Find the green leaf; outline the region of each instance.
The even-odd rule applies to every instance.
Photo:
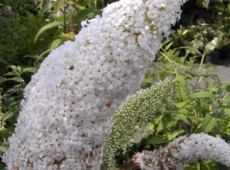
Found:
[[[7,170],[5,166],[4,165],[0,165],[0,169],[3,170]]]
[[[194,106],[190,105],[185,106],[189,108],[187,108],[183,107],[185,108],[181,108],[175,111],[177,111],[177,112],[184,115],[188,115],[189,114],[191,109],[191,108]]]
[[[226,89],[229,93],[230,91],[230,81],[226,86]]]
[[[187,51],[187,52],[195,54],[202,55],[200,51],[196,48],[188,46],[179,48],[180,49],[186,49]]]
[[[61,1],[59,0],[58,3],[54,4],[56,5],[53,4],[54,8],[54,12],[56,13],[62,11],[61,9],[61,8],[65,7],[63,8],[67,8],[65,6],[65,4],[66,6],[65,1]],[[64,12],[62,12],[62,13],[63,13]]]
[[[176,120],[181,120],[187,124],[189,124],[188,117],[183,114],[180,114],[176,115]]]
[[[190,101],[183,101],[185,102],[174,103],[175,106],[180,109],[181,108],[185,107]]]
[[[149,123],[147,125],[148,131],[153,131],[155,126],[153,125],[155,124]]]
[[[7,148],[3,146],[0,146],[0,151],[4,153],[7,151]]]
[[[22,72],[25,73],[34,73],[36,69],[33,67],[26,67],[28,68],[24,68]]]
[[[35,44],[39,36],[45,32],[46,31],[52,28],[57,27],[63,22],[60,21],[55,21],[53,22],[48,24],[42,27],[38,32],[35,38]]]
[[[15,71],[21,68],[14,65],[10,65],[10,66],[7,67],[10,68]]]
[[[12,71],[5,74],[3,75],[10,75],[8,76],[16,75],[20,75],[22,71],[21,67],[19,66],[12,65],[7,67],[10,68]]]
[[[201,91],[196,93],[191,94],[191,97],[194,98],[213,98],[216,96],[214,95],[210,92],[205,91]]]
[[[169,133],[166,134],[167,138],[169,139],[167,140],[171,140],[175,138],[185,132],[183,131],[185,130],[180,129],[182,130],[177,130],[173,132]]]
[[[169,118],[164,115],[160,115],[160,116],[155,118],[154,121],[156,125],[157,123],[157,132],[156,130],[157,133],[166,128],[166,126],[169,121],[170,120],[166,120]]]
[[[17,74],[14,72],[9,72],[5,74],[3,75],[5,76],[15,76]]]
[[[75,8],[79,10],[84,10],[85,8],[85,7],[78,4],[77,5],[76,3]]]
[[[0,84],[6,82],[7,80],[7,78],[3,77],[0,76]]]
[[[156,145],[161,144],[166,142],[160,137],[158,136],[153,136],[151,137],[147,140],[148,145],[149,144]]]
[[[230,117],[230,109],[229,108],[225,108],[224,111],[227,115],[228,113]]]
[[[92,18],[98,14],[102,13],[101,12],[100,10],[93,8],[85,8],[87,9],[83,9],[82,12],[81,10],[77,16],[78,23],[79,22],[80,22],[89,18]]]
[[[203,132],[207,133],[211,132],[213,128],[217,125],[217,120],[218,122],[217,118],[212,117],[211,115],[207,115],[202,122],[199,127],[197,131],[197,132],[201,133],[199,132]]]
[[[171,42],[168,44],[167,45],[165,48],[165,50],[169,50],[170,48],[174,43],[175,42]]]
[[[24,79],[23,79],[20,77],[12,77],[14,78],[9,78],[5,81],[14,81],[20,83],[24,83]]]
[[[42,53],[42,54],[37,57],[40,59],[41,59],[46,55],[52,51],[52,49],[50,48],[48,49]]]
[[[183,31],[182,35],[185,35],[190,31],[187,29]]]
[[[50,49],[53,49],[60,45],[62,43],[62,39],[58,38],[60,39],[57,39],[53,40],[50,46]]]
[[[177,93],[179,93],[179,94],[184,100],[188,97],[186,93],[187,93],[186,84],[185,77],[181,75],[179,75],[175,77],[175,79],[178,83],[178,86],[177,84],[176,89]]]
[[[15,115],[13,112],[7,111],[9,112],[6,112],[4,117],[3,120],[5,121],[11,118]]]
[[[144,83],[148,83],[153,84],[155,81],[153,77],[148,77],[150,78],[146,78],[141,82]]]
[[[199,161],[196,165],[197,170],[201,170],[200,164]]]

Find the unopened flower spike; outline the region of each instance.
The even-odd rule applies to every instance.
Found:
[[[149,132],[148,124],[155,116],[157,112],[159,112],[171,99],[173,95],[173,83],[168,78],[164,81],[153,84],[149,89],[143,89],[139,91],[135,94],[128,97],[124,103],[120,106],[113,116],[113,120],[112,131],[106,142],[104,149],[104,156],[103,160],[104,166],[111,167],[115,165],[115,158],[117,151],[121,151],[125,152],[127,147],[129,147],[134,144],[139,142],[145,137],[146,137],[153,132]]]

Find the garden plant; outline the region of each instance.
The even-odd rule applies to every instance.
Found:
[[[41,43],[40,49],[23,52],[28,59],[26,64],[19,63],[5,59],[4,68],[0,81],[0,122],[2,159],[9,170],[24,170],[29,169],[38,170],[59,169],[70,170],[107,169],[111,170],[122,169],[165,170],[184,169],[188,170],[197,169],[226,169],[230,167],[230,94],[230,82],[222,83],[211,71],[215,69],[210,65],[204,65],[205,57],[218,48],[223,38],[223,34],[218,34],[207,40],[201,51],[199,42],[183,46],[176,44],[175,38],[178,32],[173,32],[172,36],[168,38],[172,26],[180,19],[181,7],[187,0],[121,0],[106,6],[105,1],[38,1],[41,13],[34,15],[22,13],[26,18],[38,16],[45,16],[50,22],[41,28],[35,37],[35,44]],[[54,38],[47,50],[42,47],[45,36]],[[183,30],[181,36],[185,36],[191,31]],[[198,57],[200,64],[193,64]],[[6,46],[1,52],[7,53]],[[15,53],[11,53],[15,57],[19,57]],[[14,62],[17,66],[8,64]],[[102,12],[97,8],[104,8]],[[15,116],[20,109],[19,116]],[[207,6],[207,2],[201,2]]]

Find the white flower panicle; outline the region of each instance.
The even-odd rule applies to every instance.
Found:
[[[24,101],[21,102],[21,111],[16,126],[15,132],[9,140],[10,146],[3,159],[10,170],[54,170],[58,169],[71,170],[96,170],[100,169],[102,150],[105,141],[111,130],[111,124],[112,114],[124,100],[129,93],[137,91],[140,87],[141,81],[148,66],[150,61],[154,60],[155,56],[160,44],[162,37],[169,34],[171,25],[174,24],[179,17],[181,12],[180,7],[186,0],[122,0],[107,6],[103,11],[102,16],[98,16],[82,23],[83,28],[75,38],[75,42],[67,42],[53,51],[42,63],[40,68],[26,88],[24,94]]]
[[[164,108],[165,104],[167,104],[171,99],[173,95],[173,83],[168,78],[164,81],[153,84],[149,89],[143,89],[139,91],[135,94],[127,98],[125,102],[121,105],[115,113],[113,117],[112,131],[109,137],[107,138],[103,153],[103,164],[107,167],[111,167],[115,165],[115,156],[117,153],[117,151],[121,151],[125,152],[127,147],[131,146],[135,143],[139,143],[143,138],[148,136],[151,132],[149,131],[148,124],[155,116],[155,114]]]
[[[152,152],[150,151],[144,151],[141,153],[136,154],[133,158],[134,162],[136,162],[140,166],[142,170],[182,170],[185,166],[196,162],[200,160],[212,160],[221,163],[230,169],[230,146],[223,140],[206,134],[200,133],[202,134],[193,134],[189,136],[183,136],[176,139],[165,147],[158,150]]]

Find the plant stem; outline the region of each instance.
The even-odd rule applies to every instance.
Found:
[[[200,74],[201,70],[203,66],[205,56],[203,53],[202,57],[201,62],[200,62],[198,71]],[[202,76],[201,77],[199,73],[199,77],[198,75],[196,83],[195,86],[196,90],[197,89],[199,84],[201,81],[203,77]]]
[[[67,3],[66,5],[66,0],[64,0],[64,16],[63,14],[64,20],[63,19],[64,24],[63,22],[64,26],[64,33],[68,33],[67,32],[66,28],[67,30],[66,20],[66,7]]]

